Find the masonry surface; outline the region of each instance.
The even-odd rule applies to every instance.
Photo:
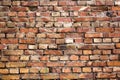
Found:
[[[120,0],[0,0],[0,79],[3,80],[120,80]]]

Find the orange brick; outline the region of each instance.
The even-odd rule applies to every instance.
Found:
[[[78,60],[80,58],[76,55],[71,55],[70,58],[70,60]]]
[[[120,66],[120,61],[111,61],[107,62],[107,65],[110,66]]]

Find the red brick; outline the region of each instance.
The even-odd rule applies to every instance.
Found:
[[[28,61],[27,66],[32,67],[44,67],[45,65],[45,63],[41,62],[29,62]]]
[[[107,62],[107,65],[110,66],[120,66],[120,61],[111,61]]]
[[[21,39],[20,38],[19,43],[28,44],[35,44],[35,39],[28,38],[26,39]]]
[[[77,28],[77,32],[86,32],[90,31],[90,28]]]
[[[116,43],[116,48],[120,48],[120,43]]]
[[[81,68],[77,67],[73,67],[72,71],[73,69],[73,72],[77,72],[77,73],[81,72]]]
[[[115,48],[114,45],[98,45],[98,49],[114,49]]]
[[[85,66],[85,63],[84,62],[80,62],[76,61],[78,62],[67,62],[66,65],[69,66]]]
[[[75,28],[61,28],[57,30],[59,31],[57,32],[75,32]]]
[[[96,49],[96,46],[94,45],[89,45],[85,44],[87,45],[79,45],[78,49],[82,49],[85,50],[83,49],[87,50],[92,49]]]
[[[49,56],[41,56],[40,59],[42,61],[48,61],[49,60]]]
[[[78,22],[89,21],[94,21],[94,18],[92,17],[83,17],[79,18],[74,18],[74,22]]]
[[[120,9],[120,7],[118,6],[112,6],[112,10],[115,11],[119,11]]]
[[[27,45],[25,44],[19,44],[18,48],[19,46],[19,49],[27,49]]]
[[[94,61],[93,66],[106,66],[107,65],[106,62],[95,62]]]
[[[94,17],[94,20],[97,21],[110,21],[112,19],[109,17]]]
[[[83,54],[85,55],[92,54],[92,51],[90,50],[83,50]]]
[[[0,22],[0,28],[4,28],[6,25],[6,23],[4,22]]]
[[[105,27],[103,28],[96,28],[96,32],[114,32],[114,28]]]
[[[85,37],[95,37],[93,38],[98,37],[103,37],[103,34],[101,33],[87,33],[86,32]]]
[[[4,80],[9,80],[9,79],[13,80],[17,79],[16,80],[20,79],[20,75],[2,75],[2,77],[0,77]]]
[[[68,5],[66,6],[72,6],[76,5],[76,2],[74,1],[59,1],[59,5],[64,6]]]
[[[93,43],[93,42],[92,38],[85,38],[84,41],[84,43],[88,44]]]
[[[38,74],[34,74],[36,73],[32,74],[24,74],[20,77],[23,79],[38,79],[39,80],[40,79],[40,75]]]
[[[5,50],[3,51],[4,55],[22,55],[23,54],[23,50]]]
[[[95,1],[96,5],[105,5],[105,1],[103,0],[97,0]]]
[[[19,61],[19,56],[10,56],[10,61]]]
[[[37,41],[38,43],[43,44],[52,44],[50,43],[54,44],[55,43],[55,39],[51,39],[47,38],[45,39],[40,39],[40,37]]]
[[[4,44],[17,44],[18,43],[18,39],[1,39],[1,43]]]
[[[48,35],[47,33],[47,38],[64,38],[66,36],[63,34],[59,34],[53,33],[49,33]]]
[[[48,62],[45,64],[49,67],[53,67],[51,66],[58,67],[56,66],[60,67],[58,66],[64,66],[64,63],[56,62]]]
[[[45,54],[50,55],[62,55],[63,54],[62,51],[58,50],[47,50],[46,49]]]
[[[120,54],[120,49],[114,49],[113,52],[115,54]]]
[[[12,8],[11,6],[11,11],[16,11],[20,12],[29,11],[29,8],[27,7],[23,7],[13,6]]]
[[[109,37],[120,37],[120,33],[109,33]]]
[[[5,67],[5,63],[0,62],[0,68]]]
[[[17,15],[17,13],[15,12],[10,12],[9,11],[8,16],[12,16],[13,17]]]
[[[93,70],[89,67],[85,67],[81,69],[83,70],[81,71],[86,72],[91,72]]]
[[[37,1],[22,1],[21,5],[22,3],[22,6],[38,6],[39,4],[39,2]]]
[[[98,73],[97,76],[97,78],[115,78],[116,76],[116,74],[114,73]]]
[[[69,74],[60,74],[60,79],[78,79],[78,74],[72,73],[74,74],[71,73]]]
[[[8,69],[0,69],[0,74],[8,74],[8,72],[9,74]]]
[[[75,39],[75,43],[83,43],[83,39],[79,38],[81,39]]]
[[[79,78],[87,78],[85,79],[89,78],[87,79],[92,78],[93,80],[93,74],[87,73],[81,73],[79,76]]]
[[[17,32],[17,28],[5,28],[1,30],[1,33],[16,33]]]
[[[6,46],[1,44],[0,45],[0,50],[5,49]]]
[[[70,73],[71,72],[71,68],[65,67],[66,68],[62,68],[62,72],[65,73]]]
[[[26,17],[27,16],[26,12],[18,12],[18,16],[21,17]]]
[[[89,56],[80,56],[80,60],[84,60],[85,61],[89,60]]]
[[[20,28],[20,32],[29,33],[29,32],[36,33],[38,32],[38,29],[36,28]]]
[[[24,62],[7,62],[6,64],[6,68],[7,66],[8,68],[11,67],[16,68],[21,67],[25,67],[26,65],[26,63]]]
[[[19,18],[13,17],[12,16],[11,21],[16,22],[28,22],[28,18]]]
[[[117,55],[110,55],[110,60],[118,60],[119,58],[119,56]]]
[[[71,55],[70,58],[70,60],[78,60],[80,58],[76,55]]]
[[[69,17],[60,17],[55,19],[57,20],[55,21],[60,22],[71,22],[73,20]]]
[[[59,77],[59,75],[57,74],[41,74],[40,77],[42,79],[58,79]]]

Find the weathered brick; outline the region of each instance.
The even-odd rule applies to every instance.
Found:
[[[20,67],[25,67],[26,65],[26,63],[24,62],[8,62],[7,64],[6,62],[6,67],[9,67],[7,68],[11,67],[15,68]]]
[[[36,33],[38,32],[38,29],[36,28],[20,28],[20,32],[29,33],[29,32]]]
[[[73,67],[72,71],[73,69],[73,72],[79,72],[77,73],[81,72],[81,68],[77,67]]]
[[[78,74],[72,73],[74,74],[60,74],[60,79],[78,79]]]
[[[19,61],[19,56],[10,56],[9,60],[12,61]]]
[[[42,74],[40,75],[41,79],[58,79],[59,77],[59,75],[54,73],[55,74]]]
[[[65,73],[70,73],[71,72],[71,68],[65,67],[63,69],[62,67],[62,72]]]
[[[28,1],[30,2],[26,1],[22,1],[21,5],[22,3],[22,6],[38,6],[39,4],[39,2],[37,1]]]
[[[79,58],[79,56],[75,55],[71,55],[70,58],[70,60],[78,60]]]
[[[9,74],[8,69],[0,69],[0,74],[8,74],[8,72]]]
[[[53,67],[51,66],[58,67],[56,66],[60,67],[58,66],[64,66],[64,63],[58,62],[47,62],[47,64],[45,64],[49,67]]]
[[[55,19],[57,20],[55,21],[60,22],[71,22],[72,21],[70,17],[60,17]]]
[[[70,66],[85,66],[85,63],[84,62],[80,62],[76,61],[77,62],[67,62],[67,64],[65,65]]]
[[[1,30],[1,33],[16,33],[17,32],[17,28],[5,28]]]
[[[16,6],[14,7],[15,6],[11,7],[11,11],[16,11],[21,12],[24,11],[22,12],[26,11],[29,11],[29,8],[27,7],[20,7]]]
[[[91,73],[92,74],[88,73],[81,73],[79,76],[79,78],[87,78],[85,79],[90,78],[94,79],[93,78],[93,74]]]
[[[48,44],[55,43],[55,39],[47,39],[49,38],[45,39],[40,39],[40,37],[37,41],[38,43],[43,44]]]
[[[96,32],[114,32],[114,28],[111,28],[106,27],[102,28],[96,28]]]
[[[91,65],[96,66],[106,66],[108,64],[106,62],[102,62],[98,61],[99,62],[95,62]]]
[[[13,74],[18,74],[19,73],[19,69],[17,68],[10,68],[10,73]]]
[[[3,53],[5,55],[22,55],[23,54],[23,50],[4,50]]]
[[[36,67],[41,67],[45,66],[45,63],[41,62],[29,62],[28,61],[27,66],[33,67],[31,66]]]
[[[115,48],[114,45],[98,45],[98,49],[114,49]]]
[[[49,73],[49,68],[40,68],[40,73]]]
[[[3,80],[14,79],[20,79],[20,76],[18,75],[3,75],[2,78]]]
[[[101,33],[89,33],[85,34],[85,37],[103,37],[103,34]]]
[[[97,76],[97,78],[115,78],[116,76],[117,75],[113,73],[109,74],[111,73],[98,73]]]
[[[58,34],[52,33],[50,34],[51,33],[47,34],[47,38],[64,38],[66,36],[63,34]]]
[[[62,51],[58,50],[45,50],[45,54],[50,55],[62,55],[63,54]]]
[[[35,44],[35,39],[31,38],[26,38],[28,39],[21,39],[20,38],[19,43],[28,44]]]
[[[5,49],[7,47],[4,45],[0,44],[0,50]]]
[[[39,74],[24,74],[20,77],[23,79],[40,79],[40,78]]]

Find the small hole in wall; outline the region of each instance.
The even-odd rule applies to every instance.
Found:
[[[113,16],[113,12],[106,12],[106,16],[111,17]]]

